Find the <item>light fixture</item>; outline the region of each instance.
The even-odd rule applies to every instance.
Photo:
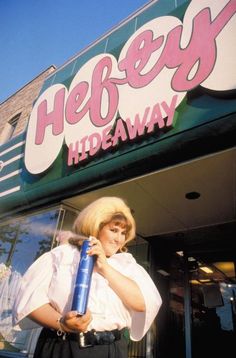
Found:
[[[157,270],[157,272],[164,276],[169,276],[170,274],[166,271],[162,269],[158,269],[160,270]]]
[[[189,192],[185,194],[185,198],[189,200],[194,200],[198,199],[201,195],[199,192],[193,191],[191,192]]]
[[[206,273],[209,273],[207,274],[212,273],[213,273],[213,270],[206,266],[200,266],[199,269],[200,269]]]
[[[189,281],[191,282],[190,283],[194,285],[199,285],[200,283],[198,280],[194,279]]]

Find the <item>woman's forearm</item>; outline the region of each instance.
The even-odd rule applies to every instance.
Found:
[[[29,318],[37,323],[42,326],[45,327],[51,328],[56,330],[60,329],[60,325],[58,320],[60,319],[61,315],[61,314],[54,309],[50,304],[44,304],[44,305],[38,308],[29,314]]]
[[[109,285],[120,298],[127,308],[137,311],[144,312],[146,308],[144,298],[138,285],[131,279],[117,271],[113,267],[108,264],[105,264],[100,272],[109,283]]]
[[[88,326],[92,319],[91,312],[87,311],[83,316],[78,315],[76,311],[69,311],[63,316],[58,312],[49,304],[45,304],[30,313],[28,317],[37,323],[44,327],[45,327],[57,330],[61,330],[65,332],[81,332],[86,331]],[[58,321],[61,319],[62,317],[62,321]]]

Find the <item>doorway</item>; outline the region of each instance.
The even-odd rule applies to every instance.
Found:
[[[149,240],[152,266],[152,275],[163,299],[163,304],[156,321],[156,343],[153,348],[153,357],[160,358],[203,358],[228,356],[233,347],[236,337],[236,278],[235,274],[236,262],[236,246],[234,235],[236,227],[234,222],[209,228],[204,228],[186,233],[178,233]]]
[[[188,256],[190,282],[191,302],[192,358],[206,358],[210,356],[217,358],[224,356],[230,356],[234,348],[236,339],[236,285],[235,274],[236,256],[235,247],[225,246],[220,250],[218,246],[208,250],[204,250],[195,252]]]

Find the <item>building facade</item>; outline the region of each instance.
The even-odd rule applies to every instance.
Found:
[[[0,145],[4,144],[14,137],[26,130],[27,121],[30,115],[33,105],[33,103],[39,94],[45,78],[55,70],[55,66],[51,66],[44,71],[14,94],[0,104]]]
[[[236,244],[235,240],[236,136],[236,76],[234,60],[236,53],[234,37],[236,26],[236,4],[234,0],[212,1],[168,1],[160,0],[149,3],[46,78],[30,113],[27,129],[3,144],[0,149],[1,170],[0,175],[1,294],[1,356],[32,356],[38,331],[17,332],[11,328],[11,306],[21,277],[29,265],[41,254],[56,245],[56,235],[58,231],[70,228],[77,213],[96,198],[105,195],[116,195],[125,198],[133,210],[137,225],[137,240],[128,248],[152,276],[162,296],[163,304],[160,312],[150,331],[141,342],[130,345],[130,357],[196,358],[209,356],[206,346],[211,347],[210,354],[218,357],[229,354],[234,342],[236,329],[235,280]]]

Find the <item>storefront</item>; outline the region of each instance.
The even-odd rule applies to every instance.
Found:
[[[130,346],[130,357],[192,358],[227,355],[235,340],[236,330],[235,279],[236,251],[235,231],[236,227],[235,199],[236,179],[236,85],[235,56],[236,2],[232,0],[176,1],[159,0],[150,3],[86,49],[47,78],[31,113],[27,131],[0,147],[0,209],[1,261],[0,296],[1,303],[0,340],[0,357],[12,357],[31,356],[39,332],[17,332],[11,329],[11,308],[20,278],[30,264],[41,254],[56,245],[56,231],[70,228],[76,215],[86,204],[103,195],[116,195],[125,198],[133,210],[137,225],[137,239],[129,248],[140,263],[150,272],[160,291],[163,301],[161,311],[145,339]]]

